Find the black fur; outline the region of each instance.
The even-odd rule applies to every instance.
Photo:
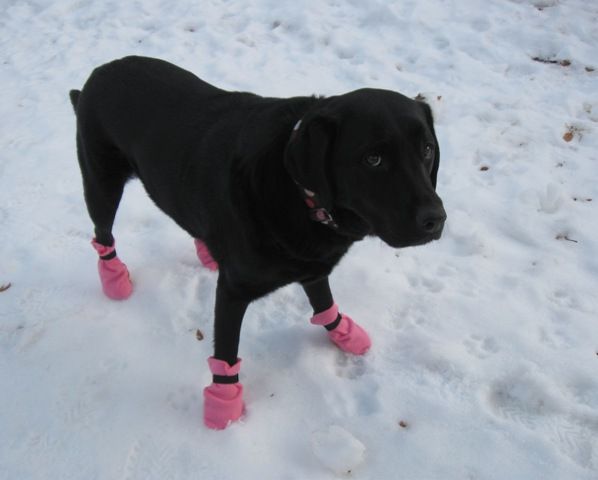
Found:
[[[232,364],[236,362],[242,317],[250,302],[290,282],[302,282],[315,312],[331,307],[332,301],[327,276],[353,243],[367,235],[376,235],[393,247],[415,246],[440,237],[446,215],[435,189],[440,154],[428,105],[391,91],[366,88],[334,97],[267,98],[248,93],[228,92],[208,84],[187,71],[158,59],[127,57],[96,68],[81,91],[71,90],[70,97],[77,116],[77,146],[87,205],[98,242],[111,246],[113,220],[127,179],[139,177],[153,201],[193,237],[204,239],[219,267],[215,314],[215,356]],[[338,230],[311,220],[300,187],[315,192],[320,203],[334,216]],[[368,165],[367,157],[383,157],[379,166]],[[434,148],[433,159],[425,154],[426,144]],[[300,119],[299,129],[292,130]]]

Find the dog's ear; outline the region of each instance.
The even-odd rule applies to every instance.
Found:
[[[317,113],[305,117],[297,123],[286,146],[284,164],[292,179],[304,190],[314,193],[318,200],[319,205],[329,211],[332,209],[333,197],[332,187],[329,176],[330,164],[336,127],[336,123],[332,117]]]
[[[434,138],[435,146],[435,156],[434,161],[430,175],[430,179],[435,190],[436,189],[437,179],[437,175],[439,167],[440,154],[439,145],[435,134],[433,116],[430,106],[426,103],[422,101],[418,101],[424,112],[427,124]]]

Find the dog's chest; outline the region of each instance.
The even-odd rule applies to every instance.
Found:
[[[310,281],[328,276],[342,255],[329,261],[315,260],[311,261],[289,258],[271,251],[270,254],[256,254],[225,267],[228,279],[237,287],[257,298],[272,292],[279,288],[292,283]]]

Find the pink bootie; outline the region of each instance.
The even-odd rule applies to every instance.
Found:
[[[244,409],[243,396],[243,386],[239,383],[237,378],[235,383],[213,383],[204,389],[204,423],[208,428],[221,430],[226,428],[230,422],[238,420],[242,414]],[[237,376],[240,370],[241,362],[241,358],[231,367],[227,362],[210,357],[208,360],[209,368],[213,375],[232,377]]]
[[[348,316],[341,313],[341,319],[338,325],[332,330],[328,331],[329,338],[343,351],[357,355],[364,355],[371,346],[371,341],[367,333]],[[337,304],[333,304],[330,308],[313,316],[311,320],[311,324],[326,326],[336,321],[339,313]]]
[[[205,243],[200,239],[194,239],[197,255],[202,265],[212,271],[218,270],[218,263],[214,260]]]
[[[100,258],[98,261],[98,269],[103,291],[110,299],[121,300],[128,298],[132,292],[132,284],[129,277],[129,273],[125,264],[115,255],[113,258],[105,259]],[[115,243],[111,246],[106,246],[99,244],[95,239],[90,242],[100,257],[105,257],[115,252]]]

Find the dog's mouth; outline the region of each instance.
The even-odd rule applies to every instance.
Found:
[[[399,248],[414,247],[424,245],[433,241],[441,238],[442,230],[435,233],[419,236],[412,238],[408,238],[402,237],[402,238],[387,236],[388,235],[378,234],[377,236],[390,246],[394,248]]]
[[[355,240],[359,240],[367,236],[376,236],[393,248],[402,248],[420,246],[441,238],[444,227],[445,216],[437,221],[435,227],[433,224],[431,227],[424,223],[418,227],[416,222],[409,222],[407,226],[403,222],[369,218],[351,209],[337,207],[335,213],[335,217],[340,227],[338,233],[351,237]],[[399,228],[395,227],[400,224]]]
[[[429,234],[415,241],[410,245],[407,246],[414,246],[423,245],[431,242],[435,240],[439,240],[441,238],[442,232],[441,230],[440,232]]]

